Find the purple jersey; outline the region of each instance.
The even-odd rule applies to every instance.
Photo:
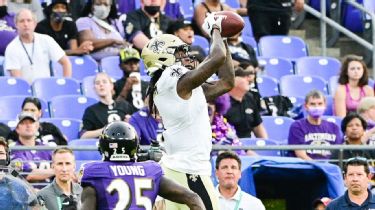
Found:
[[[152,209],[154,202],[159,190],[160,181],[163,174],[162,170],[159,164],[153,161],[139,162],[112,162],[107,161],[103,162],[91,162],[82,166],[81,171],[81,183],[82,187],[90,186],[96,189],[97,205],[97,210],[122,209],[137,210]]]
[[[51,151],[33,150],[19,150],[17,151],[12,151],[11,154],[11,158],[12,162],[15,162],[15,165],[18,166],[22,167],[22,171],[25,172],[30,172],[34,169],[49,169],[50,167],[50,161],[52,160]],[[18,140],[15,144],[15,146],[23,146]],[[37,146],[43,146],[44,144],[37,142],[34,144]]]
[[[340,131],[338,126],[334,123],[323,120],[320,125],[314,125],[310,124],[306,118],[305,119],[297,120],[292,124],[289,131],[288,144],[293,145],[328,145],[341,144],[343,143]],[[331,151],[327,150],[307,150],[306,153],[313,159],[329,159],[331,155]]]

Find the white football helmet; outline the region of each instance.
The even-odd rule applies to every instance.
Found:
[[[188,49],[189,46],[176,36],[169,34],[163,34],[156,37],[152,38],[144,48],[143,48],[141,56],[143,60],[145,66],[147,70],[148,75],[152,77],[154,73],[158,70],[172,65],[176,63],[176,59],[175,54],[176,49],[182,47]]]

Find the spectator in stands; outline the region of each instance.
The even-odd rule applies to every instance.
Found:
[[[8,44],[17,36],[16,27],[14,21],[14,13],[9,12],[7,4],[7,0],[1,0],[0,3],[0,35],[1,39],[0,44],[0,55],[4,57],[5,50]]]
[[[49,178],[53,176],[53,172],[51,168],[50,170],[51,152],[47,151],[37,150],[39,151],[31,150],[20,150],[16,151],[12,151],[11,156],[11,160],[15,162],[15,165],[19,165],[23,172],[29,172],[26,176],[26,180],[30,182],[34,182],[49,181]],[[17,141],[9,146],[26,146],[30,147],[39,146],[43,146],[44,144],[36,141],[37,130],[36,119],[32,113],[25,112],[20,114],[18,123],[16,129],[16,131],[19,137]]]
[[[322,197],[324,198],[321,198],[314,200],[312,207],[313,207],[313,210],[325,210],[327,206],[327,205],[333,200],[327,197]]]
[[[342,144],[343,140],[342,140],[339,128],[336,124],[322,119],[322,116],[326,108],[326,99],[322,92],[316,90],[312,90],[306,95],[304,107],[308,115],[307,117],[296,121],[292,123],[289,130],[288,143],[290,145],[327,145]],[[320,159],[329,159],[331,156],[331,151],[327,150],[295,150],[293,156],[295,156],[305,160]]]
[[[63,49],[67,55],[78,55],[87,54],[94,49],[91,41],[85,41],[79,45],[78,42],[78,33],[77,28],[75,22],[68,20],[69,12],[68,4],[66,0],[53,0],[53,2],[44,9],[44,11],[46,18],[37,24],[37,26],[35,30],[37,33],[46,34],[52,37],[59,45]]]
[[[33,12],[36,16],[36,22],[38,22],[42,20],[44,18],[42,10],[41,3],[39,0],[8,0],[8,11],[17,14],[15,13],[19,13],[22,9],[27,9]]]
[[[66,147],[54,150],[52,157],[52,168],[54,172],[55,177],[54,181],[42,189],[38,193],[38,199],[43,202],[48,210],[73,209],[80,209],[80,199],[82,191],[82,187],[78,184],[73,181],[75,174],[74,174],[76,165],[75,162],[75,158],[72,150]]]
[[[348,159],[343,169],[345,186],[348,188],[345,194],[335,199],[327,206],[326,210],[330,210],[353,209],[375,209],[375,197],[368,188],[371,179],[371,175],[367,159],[362,157],[354,157],[349,159]]]
[[[132,113],[144,107],[144,100],[146,96],[147,87],[149,83],[140,79],[140,57],[139,53],[136,49],[130,48],[126,48],[121,50],[119,54],[120,60],[120,67],[123,72],[123,77],[116,81],[114,85],[115,94],[114,98],[118,101],[121,100],[125,100],[132,105]]]
[[[254,68],[258,67],[258,62],[256,56],[256,54],[252,46],[240,40],[241,32],[232,37],[228,37],[228,42],[229,48],[231,52],[232,58],[232,59],[237,62],[233,64],[236,66],[243,62],[248,62],[252,64]]]
[[[239,157],[234,153],[229,151],[219,154],[216,160],[216,171],[215,173],[219,183],[216,189],[219,197],[219,201],[221,209],[227,209],[258,210],[265,210],[265,208],[261,201],[257,198],[241,190],[240,185],[239,187],[238,182],[241,177],[241,161]]]
[[[362,142],[368,143],[370,145],[375,145],[375,97],[364,97],[360,102],[357,108],[357,113],[366,121],[367,125],[366,131],[363,140],[362,138]]]
[[[193,24],[195,33],[198,35],[205,36],[203,37],[209,38],[209,35],[205,33],[203,29],[202,30],[202,25],[206,16],[207,13],[209,13],[221,11],[234,11],[228,5],[223,3],[222,4],[220,0],[204,0],[206,1],[202,2],[195,7],[194,11]]]
[[[148,97],[146,97],[145,102],[145,106],[138,111],[134,113],[133,114],[129,120],[129,122],[135,129],[137,133],[140,140],[140,145],[150,145],[152,140],[156,140],[161,143],[162,142],[163,142],[162,134],[164,130],[164,126],[162,122],[162,120],[159,114],[156,114],[156,116],[152,115],[149,110],[148,105]]]
[[[98,61],[103,58],[109,56],[118,55],[120,49],[121,49],[128,45],[126,41],[123,38],[123,28],[120,20],[117,14],[117,10],[115,5],[112,0],[93,0],[87,2],[81,16],[76,22],[79,34],[79,39],[80,43],[87,41],[91,41],[94,47],[94,52],[90,55]]]
[[[227,93],[218,97],[212,102],[208,102],[208,112],[210,117],[212,133],[212,144],[221,145],[227,145],[240,146],[242,145],[236,133],[234,126],[231,125],[224,116],[227,112],[230,107],[230,97]],[[246,153],[242,150],[235,150],[239,155],[243,155]],[[248,151],[248,155],[254,155],[255,153],[249,150]],[[212,151],[211,153],[212,155],[217,154],[217,152]]]
[[[29,10],[23,8],[15,17],[18,36],[7,46],[5,54],[5,64],[4,69],[10,71],[10,74],[15,77],[20,77],[26,80],[31,84],[35,79],[45,77],[50,77],[50,61],[57,61],[62,65],[64,77],[71,77],[72,71],[70,62],[64,51],[61,48],[50,36],[33,32],[37,24],[35,15]]]
[[[338,81],[338,85],[334,97],[334,111],[336,116],[343,117],[350,112],[355,112],[360,101],[363,97],[370,96],[374,96],[374,92],[373,88],[368,85],[368,72],[367,67],[361,57],[353,55],[349,55],[345,57],[342,65]]]
[[[142,49],[147,44],[150,39],[166,32],[169,27],[172,23],[172,19],[163,14],[160,10],[162,4],[162,0],[141,0],[141,8],[129,13],[124,24],[125,38],[130,42],[138,49]]]
[[[201,62],[205,59],[206,55],[206,54],[201,46],[197,45],[193,45],[194,35],[194,30],[193,30],[191,21],[187,20],[177,20],[168,28],[167,32],[171,34],[173,34],[178,37],[184,42],[189,45],[190,45],[191,49],[190,50],[190,54],[191,56],[195,56],[198,61]]]
[[[242,67],[235,68],[235,87],[228,93],[231,97],[231,106],[227,113],[224,115],[228,120],[235,128],[237,132],[238,138],[244,138],[251,137],[251,133],[253,132],[257,138],[268,138],[267,132],[262,122],[258,105],[255,99],[253,93],[249,92],[250,88],[250,83],[252,75],[254,75],[254,72],[247,69],[245,71]]]
[[[66,139],[58,127],[57,128],[54,124],[47,122],[39,122],[43,112],[40,100],[38,98],[34,97],[28,97],[24,99],[24,100],[21,107],[22,108],[22,112],[32,113],[35,117],[36,121],[35,124],[37,128],[38,133],[37,131],[36,140],[37,142],[51,146],[62,145],[67,145],[67,141]],[[14,129],[8,136],[8,141],[10,142],[14,141],[18,139],[18,133]]]
[[[365,132],[367,125],[366,121],[358,114],[354,112],[352,112],[345,116],[341,124],[341,129],[344,134],[344,145],[365,145],[368,143],[364,143],[363,139],[365,135]],[[361,156],[370,159],[375,159],[375,151],[373,150],[344,150],[343,153],[343,158],[345,159],[357,156]],[[339,158],[338,150],[335,150],[335,154],[334,157],[335,159]]]
[[[291,24],[292,2],[294,2],[294,9],[298,12],[303,10],[304,0],[266,0],[268,1],[260,0],[247,0],[247,8],[248,16],[252,26],[254,37],[256,39],[257,43],[261,37],[267,35],[287,35]]]
[[[81,138],[98,138],[101,134],[104,126],[113,121],[120,120],[128,120],[132,111],[132,107],[126,100],[116,101],[113,98],[113,90],[114,86],[111,78],[106,74],[106,73],[102,72],[97,74],[94,80],[94,87],[97,94],[99,98],[99,102],[86,108],[82,119],[83,123],[83,127],[81,133]]]

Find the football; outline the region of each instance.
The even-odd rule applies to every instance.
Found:
[[[242,31],[242,30],[244,27],[244,21],[242,17],[236,13],[231,11],[220,11],[215,13],[215,16],[220,15],[224,16],[224,17],[221,23],[222,30],[221,33],[222,37],[231,37]]]

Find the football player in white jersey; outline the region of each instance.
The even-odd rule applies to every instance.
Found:
[[[208,15],[203,26],[211,37],[210,55],[198,66],[196,61],[189,56],[189,46],[174,35],[164,34],[151,39],[142,51],[142,58],[151,79],[149,87],[149,104],[151,113],[159,113],[162,118],[165,129],[163,135],[166,152],[161,161],[165,175],[197,193],[202,199],[207,210],[214,210],[219,209],[218,202],[214,187],[210,178],[211,173],[210,154],[212,148],[211,139],[212,135],[207,106],[207,102],[231,90],[234,85],[234,74],[231,55],[226,42],[220,37],[222,17],[214,17],[214,15]],[[175,209],[186,210],[187,206],[166,201],[166,209]],[[205,81],[216,73],[219,79],[209,83]]]

